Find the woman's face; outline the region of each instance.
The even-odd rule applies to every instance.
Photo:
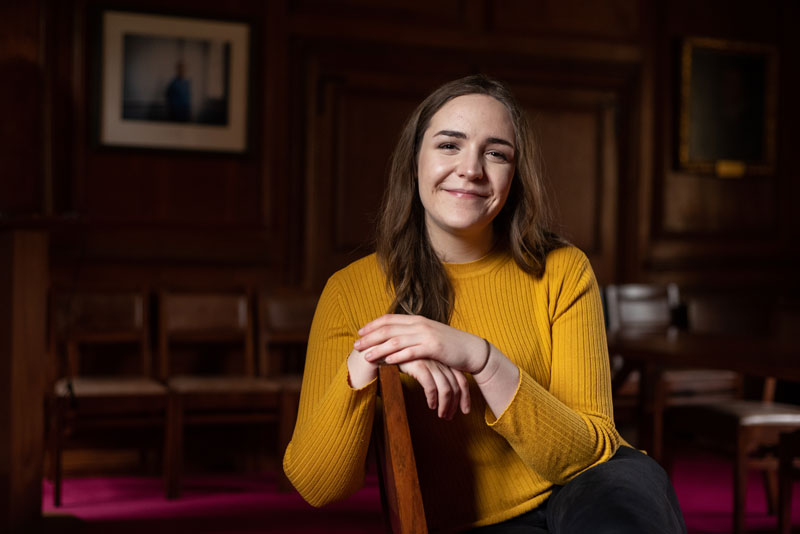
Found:
[[[418,156],[418,189],[425,212],[427,230],[434,245],[448,241],[448,237],[472,239],[491,238],[491,223],[501,210],[507,198],[515,168],[515,137],[513,125],[507,109],[501,102],[487,95],[473,94],[457,97],[449,101],[434,114],[423,137]]]

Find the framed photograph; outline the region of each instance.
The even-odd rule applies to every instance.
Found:
[[[680,168],[690,172],[714,174],[721,177],[734,177],[771,174],[775,171],[776,151],[776,122],[778,57],[775,47],[761,44],[732,42],[705,38],[688,38],[683,42],[681,60],[681,79],[678,159]]]
[[[243,153],[247,148],[248,80],[250,29],[246,23],[221,21],[118,11],[103,11],[102,16],[99,121],[99,144],[111,146]]]

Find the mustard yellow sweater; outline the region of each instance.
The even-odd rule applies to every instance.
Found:
[[[503,521],[539,506],[549,495],[553,485],[564,483],[588,468],[612,457],[621,441],[613,422],[607,347],[597,283],[586,256],[576,248],[566,247],[549,253],[544,276],[536,278],[523,272],[506,252],[496,251],[479,260],[464,264],[444,264],[454,286],[456,298],[451,326],[484,337],[520,367],[521,379],[512,401],[498,419],[491,414],[471,376],[472,413],[457,413],[452,421],[440,420],[427,405],[421,387],[411,378],[403,374],[406,401],[426,514],[431,530],[448,532]],[[376,396],[376,381],[356,391],[349,385],[346,361],[361,326],[386,312],[392,300],[385,288],[385,277],[374,254],[332,275],[320,299],[311,330],[297,424],[284,458],[284,471],[303,497],[316,507],[345,497],[362,487]]]

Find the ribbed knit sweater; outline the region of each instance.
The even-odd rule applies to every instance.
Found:
[[[573,246],[550,252],[543,277],[537,278],[520,269],[507,252],[497,250],[474,262],[444,265],[456,291],[451,326],[487,339],[520,368],[521,379],[509,406],[496,419],[470,376],[471,413],[457,413],[451,422],[437,418],[436,411],[428,408],[422,388],[410,377],[402,374],[409,421],[429,529],[444,532],[500,522],[535,508],[549,496],[553,485],[562,485],[586,469],[612,457],[621,441],[613,422],[607,347],[598,286],[586,256]],[[303,497],[315,507],[344,498],[362,486],[376,398],[376,380],[358,390],[349,386],[347,360],[360,327],[387,312],[392,300],[383,272],[374,254],[357,261],[331,276],[321,296],[311,328],[297,423],[284,458],[284,471]]]

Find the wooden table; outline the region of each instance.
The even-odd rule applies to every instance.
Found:
[[[667,367],[684,367],[726,369],[756,376],[767,377],[774,376],[781,379],[800,382],[800,341],[767,337],[702,334],[679,331],[664,335],[627,334],[623,332],[609,336],[609,354],[621,354],[624,358],[639,362],[659,365]]]
[[[653,437],[661,434],[653,426],[653,412],[648,410],[655,405],[655,385],[660,373],[671,368],[692,368],[732,370],[743,374],[762,377],[774,377],[784,380],[800,382],[800,341],[765,337],[693,333],[681,331],[674,331],[667,334],[650,335],[621,332],[609,335],[609,354],[620,354],[628,362],[632,362],[641,370],[641,379],[639,387],[639,406],[643,414],[639,423],[640,441],[639,446],[648,450],[658,460],[662,454],[660,440]]]

